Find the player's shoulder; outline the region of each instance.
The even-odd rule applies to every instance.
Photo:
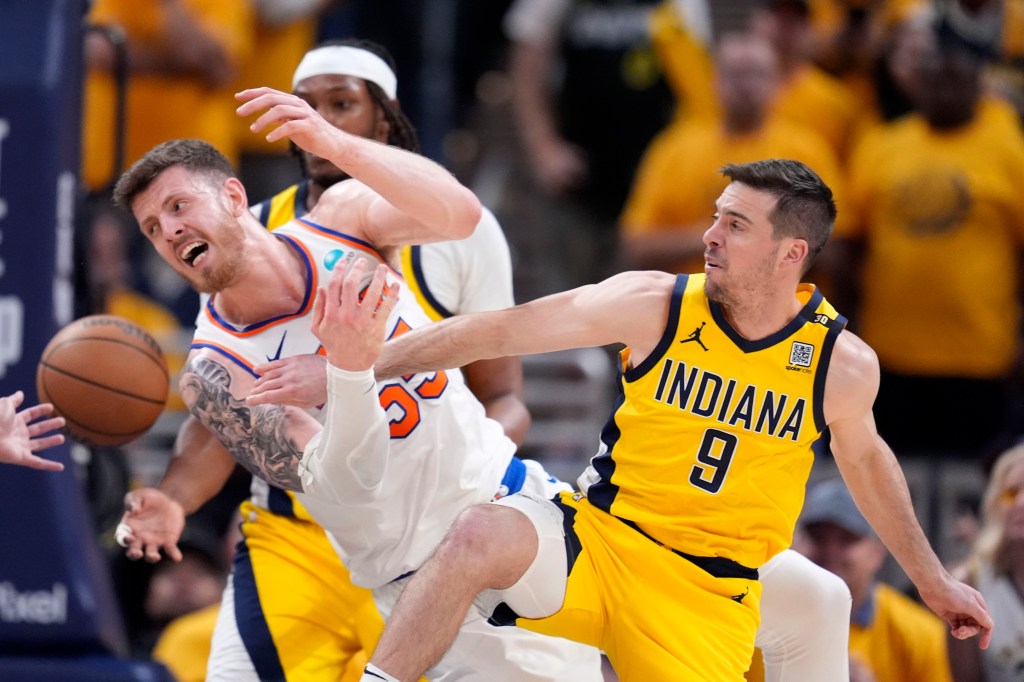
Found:
[[[860,376],[866,374],[878,374],[879,366],[877,354],[864,340],[848,329],[844,329],[837,337],[832,355],[832,365],[836,365],[840,368]]]
[[[677,275],[655,270],[636,270],[619,273],[605,280],[603,284],[633,295],[671,294],[678,279]]]
[[[589,285],[578,290],[589,300],[607,313],[611,313],[626,327],[633,327],[638,320],[663,319],[671,300],[677,279],[675,275],[657,271],[627,271],[612,276],[594,285]]]
[[[858,411],[865,407],[870,410],[878,391],[880,371],[876,353],[868,344],[851,331],[843,330],[836,339],[829,364],[825,392],[825,400],[838,409],[837,415],[849,412],[848,408]]]

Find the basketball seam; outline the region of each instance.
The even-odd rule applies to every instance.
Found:
[[[138,346],[118,339],[100,336],[78,336],[61,342],[47,353],[46,357],[42,358],[43,364],[56,370],[58,368],[49,365],[46,361],[50,356],[63,346],[81,341],[103,341],[118,344],[137,351],[147,358],[155,363],[164,375],[169,379],[169,373],[166,367],[166,361],[161,357],[150,354]]]
[[[75,374],[50,364],[44,360],[41,363],[42,366],[54,372],[76,380],[91,386],[156,405],[164,405],[167,400],[159,400],[140,395],[105,385]]]
[[[129,436],[136,437],[146,432],[152,427],[151,425],[144,428],[125,432],[117,431],[111,431],[101,430],[74,419],[68,417],[62,414],[66,421],[89,433],[104,436],[121,438]],[[76,434],[76,440],[83,442],[88,439]]]

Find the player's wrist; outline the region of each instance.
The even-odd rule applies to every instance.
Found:
[[[365,369],[345,369],[334,364],[329,361],[326,366],[328,386],[328,391],[331,392],[332,387],[345,388],[353,385],[368,386],[374,384],[374,371],[372,366]]]

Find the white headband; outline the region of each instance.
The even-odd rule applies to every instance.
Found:
[[[294,91],[299,82],[309,77],[320,75],[345,75],[357,77],[374,83],[382,89],[389,99],[395,99],[397,91],[397,77],[384,60],[372,52],[359,48],[347,46],[325,46],[307,52],[296,69],[293,76],[292,87]]]

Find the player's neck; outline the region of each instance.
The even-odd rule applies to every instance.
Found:
[[[299,310],[308,292],[307,266],[298,253],[286,242],[262,229],[254,248],[247,249],[244,268],[232,284],[219,292],[214,299],[214,305],[218,313],[226,320],[236,325],[245,326],[282,315],[290,314]]]
[[[755,341],[768,337],[782,329],[793,320],[804,305],[789,288],[780,292],[770,290],[758,295],[749,297],[744,300],[725,301],[721,303],[723,313],[734,330],[747,340]]]

